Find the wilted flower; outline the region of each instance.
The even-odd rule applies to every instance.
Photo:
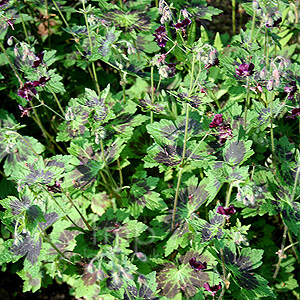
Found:
[[[32,68],[36,68],[43,63],[43,61],[44,53],[39,53],[36,55],[36,59],[35,59],[33,64],[32,67]]]
[[[274,80],[272,77],[268,82],[266,88],[269,90],[267,91],[272,91],[274,86]]]
[[[206,69],[209,69],[210,67],[219,65],[218,53],[216,49],[212,49],[209,54],[209,57],[208,62],[205,66]]]
[[[191,15],[186,9],[182,9],[181,12],[182,16],[185,18],[189,18],[190,14]]]
[[[291,116],[287,116],[287,118],[289,118],[293,119],[297,116],[300,116],[300,107],[298,108],[294,108],[291,112],[292,115]]]
[[[223,123],[223,119],[222,114],[215,114],[215,115],[212,122],[209,124],[209,128],[213,128],[217,127]]]
[[[296,94],[297,88],[296,83],[297,82],[293,81],[291,82],[287,85],[285,86],[284,90],[288,95],[288,99],[293,99],[294,97],[295,92]]]
[[[211,287],[209,284],[210,283],[205,283],[203,286],[205,290],[211,292],[213,297],[214,297],[218,290],[219,290],[223,287],[222,286],[220,282],[218,285],[215,285]]]
[[[155,30],[155,34],[153,34],[156,40],[156,41],[160,47],[165,47],[166,45],[167,39],[168,41],[167,37],[167,33],[165,27],[161,25],[162,26],[160,26]]]
[[[243,77],[252,75],[254,73],[253,71],[254,67],[255,67],[253,63],[248,63],[250,64],[245,63],[241,63],[243,64],[240,64],[238,69],[236,69],[236,74],[239,76]]]
[[[32,82],[26,82],[23,87],[19,89],[18,94],[20,97],[24,98],[29,101],[31,101],[33,96],[34,96],[38,93],[37,92],[35,88],[36,84],[35,86]]]
[[[217,209],[217,213],[218,213],[225,216],[227,220],[229,219],[232,214],[236,213],[236,211],[233,205],[231,205],[227,208],[222,207],[224,206],[219,206]]]
[[[207,263],[205,262],[196,261],[196,258],[194,257],[190,259],[189,262],[190,266],[196,271],[200,271],[206,269],[207,269]]]
[[[25,116],[29,117],[29,109],[32,109],[30,108],[24,108],[20,105],[18,105],[18,106],[21,111],[21,117]]]
[[[167,65],[169,69],[168,68],[168,73],[169,77],[173,77],[175,76],[176,68],[176,63],[171,63],[167,64]]]

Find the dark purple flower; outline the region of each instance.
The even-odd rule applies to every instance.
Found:
[[[293,81],[291,82],[287,85],[285,86],[284,90],[288,95],[288,99],[293,99],[294,97],[295,92],[296,94],[297,88],[296,83],[297,82]]]
[[[231,205],[227,208],[223,208],[225,207],[219,206],[217,209],[217,213],[222,214],[220,215],[225,215],[226,219],[229,219],[232,214],[236,213],[236,211],[233,205]]]
[[[23,87],[19,89],[18,94],[20,97],[24,98],[29,101],[31,101],[33,96],[34,96],[38,93],[37,92],[35,88],[35,85],[31,82],[26,82]]]
[[[294,108],[291,112],[292,115],[291,116],[287,116],[287,118],[289,118],[293,119],[297,116],[300,116],[300,107],[298,108]]]
[[[165,47],[166,45],[167,39],[168,41],[167,37],[167,33],[165,27],[161,25],[162,26],[160,26],[155,30],[155,34],[153,34],[156,40],[156,41],[160,47]]]
[[[20,105],[18,105],[18,106],[21,111],[21,117],[25,116],[29,117],[29,109],[32,109],[30,108],[24,108]]]
[[[42,77],[37,81],[35,81],[33,82],[34,86],[39,86],[44,87],[47,82],[52,78],[49,77],[47,78],[44,76]]]
[[[38,53],[36,56],[36,58],[32,66],[32,68],[36,68],[43,63],[43,61],[44,53]]]
[[[255,67],[253,63],[248,63],[250,64],[244,63],[242,64],[240,64],[238,69],[236,69],[236,74],[239,76],[243,77],[252,75],[254,73],[253,71],[254,67]]]
[[[0,0],[0,7],[1,7],[8,3],[10,1],[8,0]]]
[[[205,262],[196,261],[196,258],[194,257],[190,259],[189,262],[190,266],[196,271],[200,271],[206,269],[207,269],[207,263]]]
[[[206,282],[203,286],[205,290],[211,292],[213,297],[215,297],[215,294],[218,293],[216,292],[222,288],[222,286],[220,282],[218,285],[216,285],[212,286],[212,287],[207,283]]]
[[[209,128],[213,128],[217,127],[223,123],[223,119],[222,114],[215,114],[215,115],[212,122],[209,124]]]
[[[191,24],[191,20],[188,18],[185,19],[181,22],[177,23],[174,25],[173,25],[176,29],[180,29],[184,28],[190,24]]]
[[[222,146],[230,136],[231,138],[232,136],[232,130],[230,124],[224,124],[220,126],[219,135],[219,142]]]
[[[171,63],[167,64],[167,65],[169,69],[168,68],[168,73],[169,77],[173,77],[175,76],[176,68],[176,63]]]

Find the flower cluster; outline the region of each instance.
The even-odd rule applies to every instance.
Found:
[[[207,263],[205,262],[196,261],[196,258],[194,257],[190,259],[189,262],[190,266],[196,271],[201,271],[205,269],[207,269]]]
[[[37,90],[34,88],[38,86],[44,87],[46,83],[50,80],[50,77],[47,78],[44,76],[37,81],[32,81],[34,82],[29,81],[27,82],[19,89],[18,94],[21,97],[29,101],[31,101],[33,97],[37,94]]]
[[[185,35],[186,30],[185,28],[189,25],[191,24],[191,20],[188,18],[185,19],[181,22],[179,22],[174,25],[173,25],[176,29],[177,30],[181,30]]]
[[[209,128],[215,128],[218,130],[219,134],[219,142],[222,146],[226,141],[227,139],[232,137],[232,130],[230,124],[224,124],[222,114],[215,114],[215,115],[212,122],[209,124]]]

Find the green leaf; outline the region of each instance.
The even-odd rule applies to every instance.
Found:
[[[165,264],[162,269],[159,273],[157,278],[158,284],[158,288],[161,289],[161,294],[169,299],[176,299],[175,297],[179,294],[183,293],[185,297],[189,298],[195,295],[198,291],[198,289],[202,287],[204,283],[209,281],[209,274],[205,272],[201,271],[195,271],[189,264],[189,260],[193,257],[195,257],[197,261],[207,262],[209,265],[210,258],[204,255],[200,255],[192,250],[179,258],[180,265],[176,266],[174,263],[170,262]]]
[[[252,141],[232,140],[228,140],[224,149],[223,148],[223,153],[224,161],[230,165],[235,167],[236,166],[240,165],[245,161],[251,156],[255,153],[251,149]]]

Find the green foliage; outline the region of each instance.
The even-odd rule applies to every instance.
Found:
[[[237,17],[219,0],[220,8],[209,6],[207,0],[141,1],[11,1],[0,1],[0,66],[0,90],[3,107],[0,111],[0,221],[0,264],[3,270],[17,273],[23,281],[23,292],[37,292],[55,281],[68,283],[76,298],[95,299],[223,299],[291,299],[299,296],[300,189],[299,122],[300,111],[298,38],[299,32],[297,5],[292,1],[280,0],[275,3],[263,0],[252,2],[240,1]]]

